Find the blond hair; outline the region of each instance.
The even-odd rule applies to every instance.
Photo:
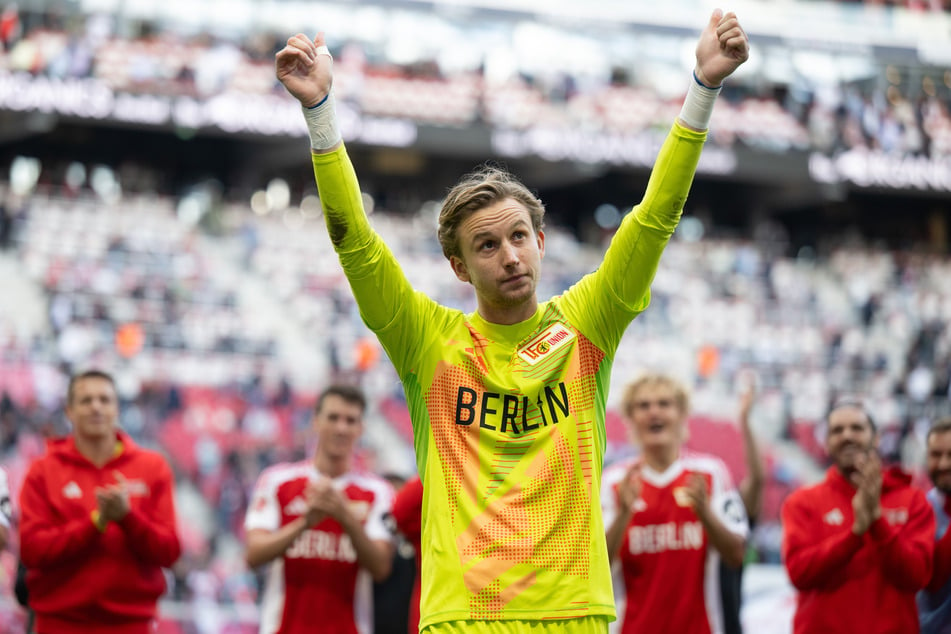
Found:
[[[682,413],[686,414],[689,410],[689,394],[684,384],[670,375],[654,372],[646,372],[627,384],[622,395],[621,412],[625,418],[630,419],[639,393],[646,387],[660,386],[669,388],[673,393],[675,402]]]
[[[536,236],[542,228],[545,211],[542,201],[513,175],[504,169],[490,165],[483,165],[465,176],[449,191],[440,211],[437,236],[445,257],[460,256],[458,229],[464,220],[476,212],[505,199],[511,199],[523,205],[529,213]]]

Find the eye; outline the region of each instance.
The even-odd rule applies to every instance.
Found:
[[[492,240],[488,240],[481,242],[478,246],[478,250],[483,251],[491,250],[495,246],[495,242]]]

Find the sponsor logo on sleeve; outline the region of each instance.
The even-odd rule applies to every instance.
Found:
[[[742,501],[736,497],[730,496],[725,500],[724,507],[724,516],[730,520],[734,524],[742,524],[746,519],[744,510],[742,506]]]

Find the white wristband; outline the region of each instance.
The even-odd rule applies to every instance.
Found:
[[[707,130],[716,99],[722,87],[712,88],[701,85],[694,75],[691,80],[679,117],[681,121],[690,127],[699,130]]]
[[[316,150],[326,150],[332,148],[342,140],[342,136],[337,125],[334,96],[332,90],[323,101],[314,107],[302,107],[311,142],[311,147]]]

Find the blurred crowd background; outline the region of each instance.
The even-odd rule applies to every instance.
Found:
[[[474,295],[451,275],[434,237],[440,197],[455,178],[487,158],[505,164],[537,191],[549,209],[543,296],[559,293],[597,265],[610,234],[641,195],[659,140],[679,110],[692,62],[690,47],[712,4],[689,0],[659,6],[607,0],[585,3],[514,1],[505,9],[482,2],[186,2],[42,0],[4,5],[0,21],[0,458],[14,490],[46,437],[67,432],[62,410],[67,377],[75,371],[99,366],[116,374],[123,403],[122,425],[138,442],[165,452],[174,467],[185,554],[170,575],[165,628],[190,633],[255,631],[261,577],[241,560],[242,522],[250,488],[264,466],[310,453],[309,414],[317,393],[332,380],[354,381],[366,390],[372,403],[360,458],[363,466],[399,480],[414,473],[410,424],[397,376],[361,320],[324,231],[299,110],[273,79],[273,55],[292,32],[324,30],[335,57],[338,101],[344,133],[364,189],[366,209],[418,288],[449,305],[473,311]],[[751,380],[758,386],[752,421],[769,466],[764,509],[750,544],[753,561],[779,564],[779,507],[789,490],[817,479],[823,470],[822,417],[830,400],[847,392],[867,397],[882,431],[884,454],[921,476],[924,431],[936,416],[951,414],[951,260],[948,256],[951,174],[951,12],[944,1],[842,2],[750,0],[734,7],[749,30],[754,57],[723,91],[686,214],[655,280],[651,307],[629,328],[614,367],[615,386],[644,369],[664,370],[685,380],[693,390],[690,446],[723,456],[738,482],[745,470],[736,416],[739,395]],[[10,598],[16,547],[0,556],[0,632],[21,618]],[[630,454],[614,391],[608,418],[609,461]]]

